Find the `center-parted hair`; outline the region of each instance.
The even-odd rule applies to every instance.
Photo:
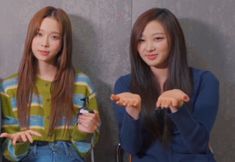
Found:
[[[140,95],[142,99],[142,106],[141,119],[143,123],[143,128],[148,132],[145,138],[144,146],[143,151],[147,148],[157,139],[161,141],[165,145],[169,145],[171,140],[172,132],[172,123],[167,116],[168,111],[164,110],[156,110],[156,102],[161,93],[160,90],[160,86],[158,81],[150,69],[149,65],[148,65],[142,60],[138,51],[138,45],[141,39],[143,31],[148,23],[152,21],[158,21],[163,27],[165,31],[168,41],[170,50],[169,51],[169,55],[167,61],[167,67],[169,70],[168,78],[164,84],[163,89],[164,91],[174,89],[180,89],[190,96],[192,91],[192,80],[191,71],[188,66],[187,59],[187,53],[184,35],[180,25],[176,17],[169,10],[162,8],[154,8],[145,12],[139,16],[134,25],[132,30],[130,42],[130,50],[131,72],[132,77],[131,86],[131,91]]]
[[[57,72],[51,86],[51,107],[50,126],[50,130],[53,130],[56,126],[57,122],[63,117],[68,125],[73,113],[73,91],[74,87],[75,71],[71,61],[72,53],[72,34],[71,23],[68,16],[65,11],[61,9],[48,6],[38,11],[32,18],[28,26],[27,36],[26,37],[23,55],[20,66],[18,72],[19,77],[18,80],[19,84],[17,90],[17,103],[19,120],[21,128],[28,128],[29,122],[29,118],[30,106],[32,99],[33,92],[37,94],[37,89],[35,84],[37,76],[38,62],[32,51],[32,42],[37,33],[44,18],[50,17],[56,20],[59,24],[61,28],[61,49],[57,55],[55,65],[57,68]]]

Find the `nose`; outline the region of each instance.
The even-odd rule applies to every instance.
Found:
[[[153,42],[149,41],[147,42],[146,43],[146,50],[149,51],[154,51],[155,50],[155,46],[154,46]]]
[[[44,36],[41,40],[41,46],[44,47],[49,47],[49,41],[47,36]]]

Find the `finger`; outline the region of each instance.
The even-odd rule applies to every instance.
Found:
[[[124,99],[121,99],[121,104],[124,106],[126,106],[128,101]]]
[[[83,120],[83,118],[80,123],[82,125],[88,128],[91,128],[97,125],[98,121],[97,119],[93,118],[90,118],[88,119]]]
[[[17,140],[18,142],[19,137],[18,133],[17,135],[13,136],[12,141],[12,142],[15,147]]]
[[[98,119],[95,118],[95,116],[91,118],[80,118],[79,121],[80,124],[90,126],[88,125],[93,125],[98,122]]]
[[[174,97],[173,99],[172,97],[171,102],[172,107],[178,107],[178,102]]]
[[[12,139],[12,135],[7,133],[1,133],[0,137],[3,138],[7,138]]]
[[[33,140],[31,135],[29,131],[27,132],[25,132],[25,136],[27,137],[27,141],[30,141],[28,142],[33,143]]]
[[[160,106],[160,99],[158,99],[156,103],[156,107],[159,108]]]
[[[28,131],[31,135],[40,137],[43,136],[39,133],[35,131],[31,130]]]
[[[186,95],[183,96],[183,101],[186,102],[187,102],[191,99]]]
[[[77,126],[80,131],[84,132],[88,132],[88,129],[81,124],[77,124],[79,125]]]
[[[117,101],[121,98],[120,97],[114,94],[112,94],[110,98],[112,101]]]
[[[89,119],[80,118],[79,121],[80,124],[86,123],[90,121]]]
[[[130,102],[131,104],[129,105],[135,107],[140,104],[138,100],[136,99],[135,99]]]
[[[161,99],[161,108],[166,108],[166,101],[163,97],[163,99]]]
[[[90,128],[85,126],[81,124],[78,124],[78,129],[83,132],[89,133],[93,133],[95,131],[91,129]]]
[[[100,122],[100,116],[98,111],[96,110],[94,110],[94,112],[95,118],[97,118]]]
[[[161,101],[158,101],[157,104],[157,108],[160,109],[162,108]]]
[[[137,103],[139,102],[135,100],[133,102],[132,100],[132,104],[135,108],[138,104]]]
[[[94,117],[96,124],[97,122],[97,127],[100,127],[101,125],[101,119],[99,114],[98,111],[94,110],[95,114],[95,119]]]
[[[27,140],[25,133],[26,132],[22,132],[21,134],[20,132],[20,136],[19,134],[21,141],[26,142]]]
[[[89,129],[94,126],[90,123],[88,122],[84,122],[80,123],[80,124],[88,129]]]
[[[85,120],[90,121],[88,120],[92,120],[97,116],[94,114],[81,114],[83,115],[79,115],[79,120]]]
[[[122,106],[126,106],[126,102],[128,102],[124,99],[119,99],[116,103]]]
[[[166,100],[165,98],[164,106],[165,108],[169,108],[169,107],[171,104],[171,100],[172,99],[168,98]]]
[[[81,125],[80,130],[87,133],[94,133],[95,131],[95,129],[92,129],[82,126]]]

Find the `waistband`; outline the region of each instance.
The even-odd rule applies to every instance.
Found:
[[[35,141],[31,144],[30,145],[34,146],[32,145],[41,146],[45,146],[51,144],[65,143],[72,143],[69,141],[56,141],[52,142],[44,141]]]

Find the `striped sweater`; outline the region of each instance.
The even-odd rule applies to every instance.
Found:
[[[92,84],[89,78],[84,73],[78,72],[75,79],[74,86],[75,86],[73,100],[74,105],[76,112],[73,117],[71,124],[66,131],[63,129],[65,124],[65,120],[61,119],[56,126],[53,132],[49,136],[49,118],[51,111],[51,94],[50,92],[51,82],[47,81],[37,78],[36,83],[38,94],[33,94],[31,103],[29,123],[29,128],[38,132],[43,136],[41,137],[33,137],[33,141],[45,141],[49,142],[58,141],[67,141],[72,142],[78,153],[82,156],[86,155],[90,150],[92,146],[92,141],[97,141],[99,131],[97,131],[93,134],[85,133],[78,130],[76,125],[77,121],[77,115],[80,108],[84,106],[85,103],[84,98],[88,98],[88,106],[90,110],[97,110],[97,106],[96,95]],[[18,83],[17,74],[15,74],[3,80],[1,84],[1,95],[2,117],[3,115],[2,126],[3,132],[11,133],[15,133],[20,131],[19,121],[17,117],[17,110],[16,95],[17,87]],[[11,161],[19,161],[26,156],[29,150],[30,143],[17,143],[14,147],[11,140],[5,139],[2,146],[4,157]]]

